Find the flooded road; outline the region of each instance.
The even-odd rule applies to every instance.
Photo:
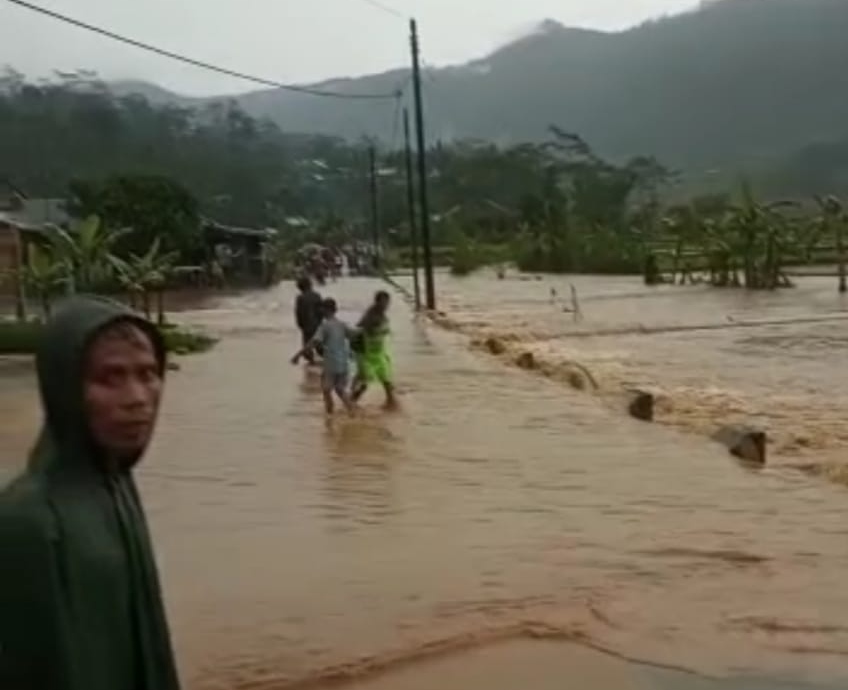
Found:
[[[848,594],[843,584],[848,561],[845,487],[779,463],[759,473],[745,471],[684,424],[644,425],[613,412],[607,400],[515,369],[470,350],[462,336],[414,321],[399,299],[392,312],[393,344],[404,412],[379,413],[380,394],[369,392],[364,418],[325,425],[315,379],[287,363],[299,340],[290,324],[293,293],[287,284],[272,291],[222,299],[179,317],[222,337],[211,353],[180,359],[182,370],[171,377],[156,441],[139,474],[158,550],[182,673],[190,690],[273,690],[368,675],[437,653],[525,639],[551,645],[575,641],[628,657],[685,667],[706,674],[768,676],[838,682],[848,679]],[[587,361],[606,389],[635,378],[674,390],[728,390],[747,405],[762,390],[764,407],[784,391],[784,377],[805,381],[799,400],[817,401],[818,422],[835,428],[841,402],[837,352],[810,344],[845,337],[842,323],[802,327],[798,347],[754,343],[754,355],[734,353],[735,339],[764,334],[754,329],[697,334],[651,337],[651,345],[636,335],[556,344],[559,312],[550,313],[545,283],[492,282],[473,278],[466,284],[446,282],[443,308],[466,329],[521,330],[529,346],[555,354],[561,345]],[[6,363],[0,371],[1,472],[7,475],[22,461],[38,419],[31,369]],[[591,319],[621,325],[621,318],[600,311],[620,309],[633,320],[679,323],[696,320],[705,295],[681,296],[665,306],[615,307],[616,297],[583,300],[586,329]],[[343,317],[353,318],[366,306],[377,283],[350,280],[326,290],[340,300]],[[801,299],[800,294],[772,296],[776,306],[750,305],[757,317]],[[524,661],[534,666],[551,662],[549,677],[565,672],[545,654],[529,651]],[[605,280],[595,284],[598,293],[637,289]],[[749,371],[773,371],[773,384]],[[394,688],[418,688],[414,681],[400,679]],[[497,299],[487,298],[493,285],[501,290]]]

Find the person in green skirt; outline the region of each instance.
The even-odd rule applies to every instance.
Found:
[[[361,333],[359,337],[355,338],[352,344],[357,366],[357,373],[353,383],[352,399],[355,403],[362,397],[371,384],[378,383],[382,385],[386,395],[385,405],[386,409],[395,409],[397,405],[393,380],[392,362],[387,343],[390,330],[387,312],[390,304],[390,295],[385,291],[377,291],[373,303],[367,310],[357,325]]]

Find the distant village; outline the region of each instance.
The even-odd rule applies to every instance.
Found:
[[[289,266],[281,266],[278,250],[279,242],[285,232],[302,233],[310,227],[307,218],[293,216],[285,219],[283,228],[250,228],[229,226],[203,216],[201,222],[205,260],[202,265],[173,267],[170,278],[171,287],[255,287],[272,284],[284,276],[280,273],[305,272],[322,279],[339,271],[350,273],[371,273],[373,268],[374,248],[367,243],[350,243],[342,247],[327,248],[314,244],[305,245],[293,256]],[[51,228],[60,228],[73,233],[77,219],[69,212],[66,198],[34,198],[9,181],[0,179],[0,297],[9,298],[20,293],[22,269],[28,264],[29,247],[35,243],[44,242]]]

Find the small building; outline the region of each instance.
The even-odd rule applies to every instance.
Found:
[[[26,264],[27,244],[43,236],[44,228],[49,225],[67,227],[70,222],[70,216],[66,209],[64,200],[52,198],[30,198],[22,191],[7,180],[0,180],[0,294],[5,296],[14,295],[19,303],[18,310],[23,309],[24,290],[20,275],[20,268]]]
[[[248,285],[267,285],[274,280],[276,264],[272,249],[277,236],[277,230],[270,228],[259,229],[227,226],[208,219],[202,219],[202,230],[210,262],[216,264],[229,282]]]
[[[19,288],[18,281],[19,270],[23,262],[23,248],[22,229],[14,218],[5,212],[0,211],[0,294],[5,295],[17,294]]]
[[[66,200],[59,198],[32,198],[18,188],[10,180],[0,180],[0,213],[12,219],[21,224],[32,227],[40,227],[50,224],[68,228],[71,218],[66,207]]]
[[[0,298],[14,299],[16,315],[20,319],[24,318],[26,313],[26,292],[21,268],[27,264],[27,248],[30,243],[44,237],[43,228],[25,224],[20,219],[9,213],[0,211]]]

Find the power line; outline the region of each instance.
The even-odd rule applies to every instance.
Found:
[[[369,100],[384,100],[399,97],[398,92],[353,94],[319,89],[282,83],[274,80],[266,79],[215,65],[151,45],[78,20],[30,3],[23,0],[5,0],[10,3],[54,19],[100,35],[173,60],[228,76],[275,88],[317,96],[344,99]],[[374,4],[378,0],[365,0]]]
[[[378,0],[362,0],[366,3],[382,11],[404,20],[408,19],[407,15],[396,9]]]

